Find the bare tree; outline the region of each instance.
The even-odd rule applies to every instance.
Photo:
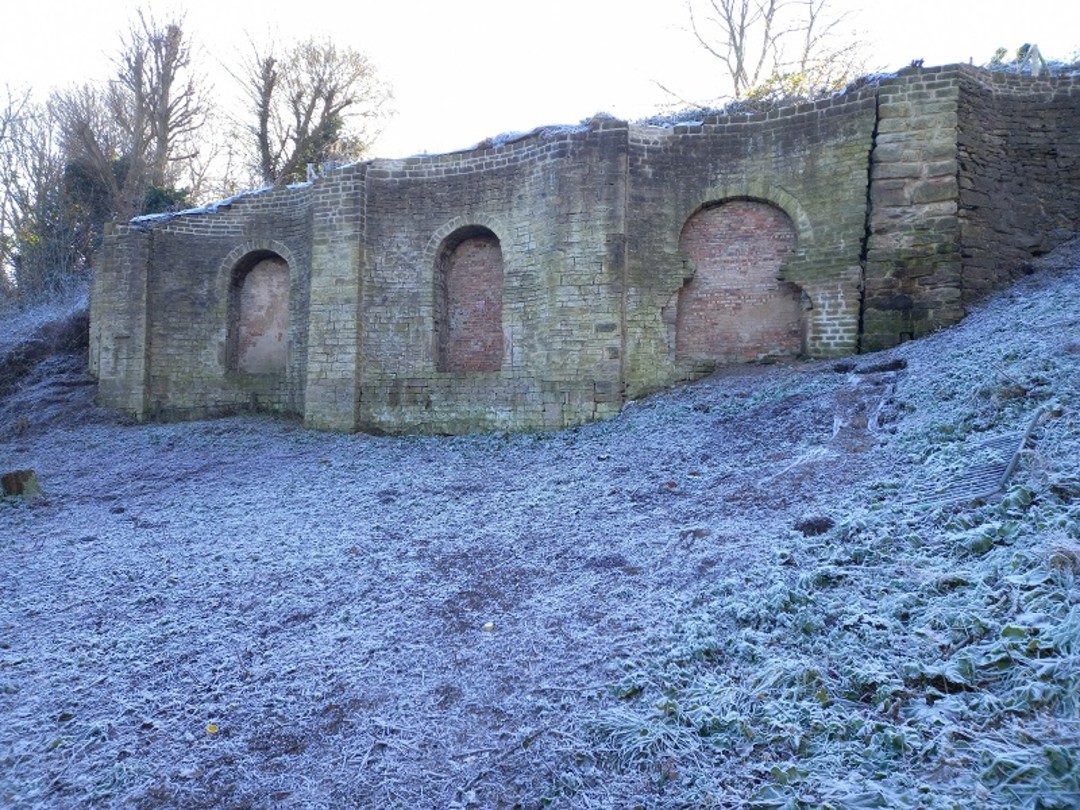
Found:
[[[722,63],[732,86],[732,96],[737,99],[775,95],[796,95],[811,96],[836,90],[855,77],[862,64],[860,42],[839,37],[847,15],[831,16],[827,0],[686,0],[693,35],[703,48]]]
[[[279,57],[272,49],[263,53],[253,46],[253,56],[239,77],[250,103],[251,123],[244,127],[251,136],[256,169],[265,183],[279,185],[302,178],[307,164],[323,162],[329,159],[355,160],[369,148],[388,110],[392,95],[367,56],[348,47],[340,47],[329,41],[311,39],[293,46]]]
[[[110,194],[114,216],[124,220],[145,210],[148,203],[147,191],[173,192],[173,196],[183,197],[173,189],[185,163],[196,156],[195,137],[204,121],[206,105],[198,78],[193,75],[190,52],[179,19],[161,25],[142,12],[123,40],[116,60],[117,76],[104,90],[90,84],[58,95],[57,106],[66,154]]]
[[[54,93],[45,104],[34,103],[28,94],[9,91],[0,113],[0,271],[9,284],[13,277],[21,295],[45,294],[88,267],[106,221],[187,204],[189,190],[176,187],[179,180],[193,177],[193,166],[201,173],[196,139],[205,117],[206,102],[179,19],[160,24],[142,11],[122,39],[115,61],[116,77],[105,85],[90,84]]]
[[[13,282],[23,300],[33,300],[63,288],[86,263],[81,259],[89,247],[83,216],[67,193],[65,178],[65,158],[58,139],[55,110],[51,104],[36,104],[28,94],[19,95],[16,109],[12,107],[10,92],[7,112],[17,109],[16,116],[0,114],[6,124],[0,143],[0,262],[9,285]]]
[[[21,127],[30,105],[30,90],[14,90],[10,87],[5,87],[5,96],[0,113],[0,292],[7,290],[13,282],[13,269],[12,260],[16,249],[19,218],[21,209],[19,203],[22,171],[20,163],[18,131]]]
[[[53,99],[63,150],[69,167],[80,174],[86,182],[95,186],[108,201],[109,215],[125,221],[141,211],[146,177],[145,165],[148,137],[145,120],[135,120],[135,103],[130,104],[111,86],[106,92],[93,85],[87,84],[77,88],[58,92]]]
[[[125,102],[130,110],[129,120],[132,127],[145,128],[147,144],[146,168],[149,184],[159,187],[167,186],[175,176],[172,167],[193,157],[192,136],[199,131],[205,119],[206,104],[201,83],[193,73],[191,62],[191,50],[182,30],[182,20],[173,20],[160,25],[140,10],[137,24],[132,27],[125,41],[118,59],[118,87],[122,89],[118,99],[123,112]]]

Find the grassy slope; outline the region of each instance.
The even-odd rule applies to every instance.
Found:
[[[139,806],[144,807],[1072,807],[1080,804],[1080,389],[1080,252],[1075,244],[954,329],[849,366],[830,364],[734,371],[639,402],[610,422],[555,434],[401,439],[310,434],[287,422],[250,417],[184,425],[124,427],[87,415],[80,385],[65,415],[46,368],[7,400],[1,430],[0,468],[35,467],[47,496],[0,504],[0,802],[17,807]],[[984,440],[1023,429],[1041,408],[1043,416],[1004,496],[988,503],[928,505],[973,466],[998,460]],[[38,400],[46,400],[48,419],[34,423]]]
[[[891,403],[897,464],[891,475],[867,481],[862,502],[820,537],[777,536],[772,560],[716,583],[679,621],[672,634],[657,637],[657,655],[629,665],[617,689],[622,705],[599,712],[585,722],[605,767],[642,770],[650,807],[1080,807],[1080,498],[1080,282],[1075,251],[1057,260],[1058,272],[1004,294],[956,329],[889,353],[910,362]],[[1034,437],[1004,495],[989,502],[925,505],[977,463],[984,438],[1022,428],[1041,411]],[[611,799],[618,806],[632,797],[621,791]]]

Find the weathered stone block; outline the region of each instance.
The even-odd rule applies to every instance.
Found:
[[[912,187],[911,196],[912,202],[917,205],[947,201],[954,201],[958,198],[959,190],[955,177],[942,177],[918,182]]]

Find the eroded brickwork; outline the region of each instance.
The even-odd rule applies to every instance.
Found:
[[[679,245],[694,275],[678,294],[676,322],[676,360],[709,360],[719,363],[749,362],[769,357],[794,357],[802,353],[801,292],[796,285],[780,280],[782,267],[795,248],[795,229],[789,217],[775,206],[759,202],[738,200],[704,209],[693,216],[684,228]]]
[[[448,372],[486,372],[499,371],[503,362],[502,306],[503,300],[503,267],[502,252],[497,238],[492,235],[467,237],[445,256],[437,273],[437,285],[441,290],[440,323],[435,326],[439,346],[438,370]]]
[[[289,281],[287,264],[282,258],[262,259],[239,280],[236,325],[236,371],[250,374],[283,373],[287,366],[288,299]]]
[[[889,346],[955,322],[970,304],[1028,259],[1080,228],[1080,79],[1000,78],[966,66],[909,70],[844,96],[756,115],[711,116],[698,123],[657,129],[599,117],[579,127],[551,128],[455,154],[375,161],[342,168],[303,187],[247,195],[207,211],[120,224],[106,238],[96,272],[91,309],[91,362],[102,403],[141,418],[183,418],[249,407],[300,414],[311,427],[339,430],[458,432],[481,429],[558,428],[614,414],[629,399],[711,371],[717,363],[795,355],[830,357]],[[267,363],[239,359],[245,308],[236,284],[264,261],[287,275],[277,292],[276,348],[258,350]]]

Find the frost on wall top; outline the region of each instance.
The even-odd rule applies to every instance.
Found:
[[[196,417],[247,408],[299,414],[312,428],[455,433],[488,429],[557,428],[615,414],[626,400],[709,372],[719,364],[840,355],[883,348],[957,322],[971,303],[1002,284],[1032,255],[1050,249],[1079,227],[1080,156],[1067,149],[1080,125],[1080,77],[1033,78],[958,65],[909,69],[846,94],[767,113],[703,116],[700,121],[646,127],[600,116],[575,128],[548,128],[451,154],[352,164],[302,185],[241,196],[211,208],[116,226],[105,240],[92,298],[91,357],[102,403],[143,419]],[[998,137],[1010,130],[1024,131],[1024,140]]]

